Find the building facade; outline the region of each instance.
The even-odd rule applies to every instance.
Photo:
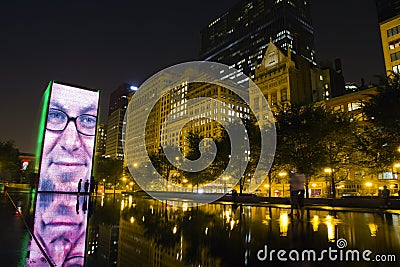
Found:
[[[380,29],[382,45],[386,73],[390,73],[392,71],[396,73],[400,73],[400,15],[391,18],[387,20],[380,23]]]
[[[312,65],[316,65],[315,59],[314,36],[311,18],[310,4],[310,0],[243,0],[237,4],[219,17],[210,22],[201,32],[200,58],[203,60],[214,61],[226,64],[235,68],[254,78],[254,73],[257,66],[261,62],[269,43],[270,37],[278,47],[284,50],[290,48],[293,54],[298,54],[305,58]]]
[[[111,94],[109,105],[107,128],[106,150],[104,156],[118,159],[123,160],[124,156],[123,147],[123,134],[124,118],[127,107],[129,100],[128,101],[129,96],[133,94],[137,88],[126,83],[121,85],[115,90]]]
[[[96,144],[95,151],[95,155],[98,156],[102,156],[105,154],[106,150],[106,145],[107,135],[106,131],[107,129],[107,125],[105,124],[99,124],[97,128]]]

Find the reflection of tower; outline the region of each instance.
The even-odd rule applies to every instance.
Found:
[[[144,236],[144,229],[139,224],[135,223],[133,217],[130,221],[124,220],[121,216],[120,223],[120,232],[118,256],[119,262],[119,266],[123,267],[126,266],[133,266],[142,267],[153,266],[152,264],[154,261],[154,247],[152,242]]]
[[[97,252],[99,244],[99,226],[95,226],[93,227],[89,227],[88,238],[88,243],[87,254],[89,255],[93,255]]]
[[[99,242],[98,251],[100,258],[105,259],[106,263],[107,261],[107,266],[117,266],[118,246],[119,226],[117,225],[108,225],[103,224],[99,225],[99,239],[98,237]]]

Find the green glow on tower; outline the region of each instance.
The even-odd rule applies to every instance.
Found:
[[[39,172],[39,168],[41,157],[42,148],[44,133],[46,123],[47,119],[47,113],[50,95],[51,89],[54,81],[50,81],[45,92],[44,93],[42,100],[42,108],[40,121],[38,129],[38,135],[36,151],[35,172],[37,173]]]

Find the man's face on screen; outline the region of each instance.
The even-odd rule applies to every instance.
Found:
[[[85,180],[90,178],[91,172],[93,151],[95,142],[96,123],[98,103],[98,93],[92,91],[79,89],[62,85],[55,84],[52,90],[49,107],[43,149],[43,155],[42,159],[39,190],[52,191],[77,191],[77,185],[80,179]]]

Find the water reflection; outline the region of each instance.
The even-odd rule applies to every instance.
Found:
[[[126,266],[266,266],[266,262],[260,262],[257,258],[257,252],[266,245],[271,249],[312,249],[322,250],[334,245],[338,239],[343,238],[347,240],[349,248],[358,249],[368,249],[376,253],[397,254],[400,248],[398,215],[348,212],[339,212],[319,210],[308,210],[303,221],[289,218],[287,208],[271,207],[259,207],[225,204],[213,204],[197,207],[181,207],[171,206],[167,203],[145,199],[128,197],[121,199],[106,196],[104,199],[98,198],[99,203],[103,203],[103,207],[99,207],[91,220],[90,229],[98,229],[97,238],[90,239],[98,244],[98,250],[88,256],[88,266],[115,265]]]
[[[31,239],[27,261],[27,266],[49,266],[49,264],[59,266],[83,266],[84,264],[87,218],[86,216],[88,196],[78,196],[70,194],[61,194],[39,193],[37,199],[34,220],[33,232],[35,239]],[[79,203],[83,203],[81,207]]]

